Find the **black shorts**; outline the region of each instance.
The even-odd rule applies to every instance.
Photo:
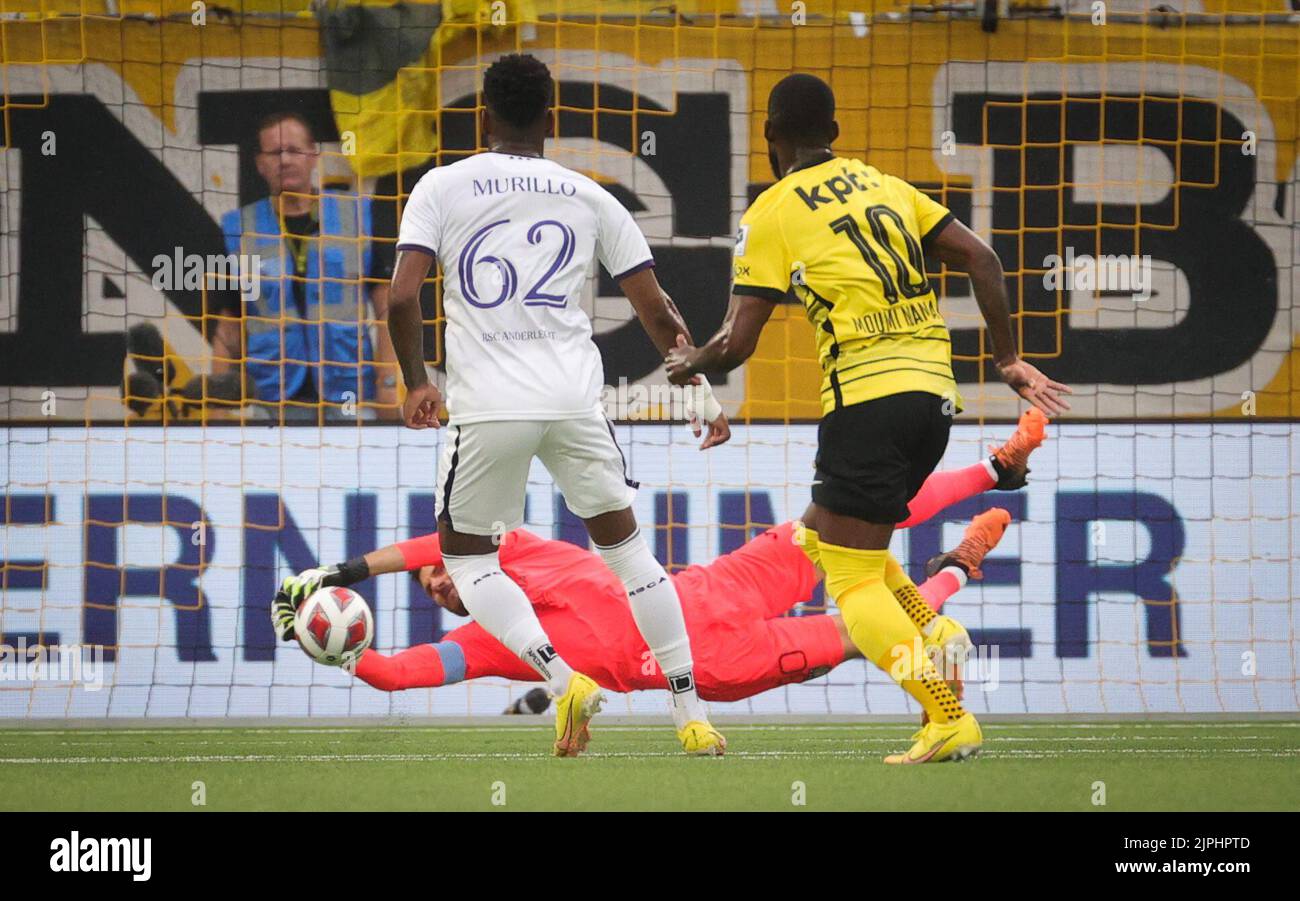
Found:
[[[950,401],[928,392],[906,392],[843,407],[825,415],[821,421],[812,500],[831,512],[879,524],[903,522],[909,516],[908,503],[941,460],[947,446],[952,419]]]

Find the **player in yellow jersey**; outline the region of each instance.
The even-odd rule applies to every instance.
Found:
[[[765,133],[776,182],[759,197],[742,218],[736,241],[731,302],[720,332],[698,349],[681,340],[665,361],[671,381],[684,385],[697,373],[732,370],[751,355],[774,306],[792,290],[814,326],[824,375],[821,390],[823,409],[812,501],[803,518],[805,553],[826,572],[826,588],[839,607],[853,643],[920,703],[928,719],[908,753],[886,757],[889,763],[924,763],[972,756],[983,742],[980,727],[918,647],[959,625],[930,611],[887,547],[896,524],[908,517],[908,503],[941,459],[960,400],[951,368],[949,335],[924,269],[923,250],[932,248],[946,265],[968,273],[988,330],[998,371],[1013,391],[1051,416],[1067,408],[1067,389],[1016,356],[1002,268],[994,251],[943,207],[906,182],[855,159],[836,156],[829,146],[839,137],[831,88],[813,75],[794,74],[777,83],[769,98]]]

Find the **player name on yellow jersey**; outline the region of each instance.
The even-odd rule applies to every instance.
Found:
[[[937,300],[931,296],[923,301],[900,305],[858,317],[854,317],[853,324],[856,329],[867,335],[893,333],[903,329],[912,328],[928,320],[937,319],[942,322],[937,306]]]
[[[796,169],[762,193],[742,218],[735,250],[733,292],[781,301],[792,289],[813,324],[823,373],[822,398],[824,412],[897,393],[921,391],[952,398],[960,408],[951,366],[950,338],[924,270],[923,244],[951,221],[953,214],[908,183],[854,159],[834,157]]]

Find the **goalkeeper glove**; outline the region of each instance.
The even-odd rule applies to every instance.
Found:
[[[369,565],[362,556],[338,565],[309,569],[284,579],[272,603],[271,612],[273,627],[282,640],[294,639],[294,620],[297,609],[304,600],[323,587],[347,587],[370,578]]]
[[[324,587],[331,587],[346,584],[339,580],[340,566],[331,566],[305,570],[293,576],[286,577],[282,582],[280,591],[286,594],[295,608],[318,589]]]
[[[295,605],[284,591],[280,590],[276,594],[271,607],[271,617],[275,634],[283,641],[289,641],[295,638],[295,619],[296,609]]]
[[[296,575],[285,578],[276,594],[271,607],[271,616],[274,630],[283,642],[291,640],[295,637],[295,618],[297,608],[329,578],[337,575],[338,567],[310,569]]]

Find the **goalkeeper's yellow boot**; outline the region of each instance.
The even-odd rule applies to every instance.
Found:
[[[588,723],[599,711],[604,701],[603,693],[595,681],[580,673],[574,673],[570,678],[566,692],[556,700],[556,740],[554,746],[554,753],[556,757],[577,756],[584,751],[590,739]]]
[[[723,756],[726,748],[726,741],[723,735],[707,722],[696,720],[691,720],[677,733],[685,753],[692,756]]]
[[[885,764],[916,764],[963,760],[975,756],[979,751],[982,744],[982,732],[973,714],[967,713],[958,719],[948,723],[929,722],[914,736],[915,742],[906,754],[887,755],[884,759]]]

